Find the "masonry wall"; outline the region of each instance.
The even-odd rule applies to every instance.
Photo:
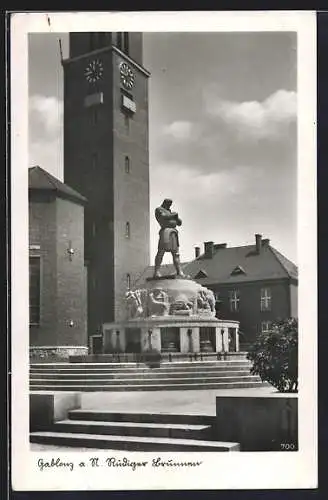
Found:
[[[293,317],[297,318],[298,316],[298,288],[296,284],[290,284],[290,295],[291,311],[290,315]]]
[[[56,247],[57,269],[57,331],[56,340],[58,345],[87,345],[87,295],[85,279],[84,252],[84,216],[83,218],[84,207],[67,200],[58,198],[56,202],[57,228]],[[68,252],[69,247],[73,249],[74,254],[70,256]]]
[[[56,237],[56,209],[55,198],[48,195],[43,195],[39,194],[33,196],[33,200],[29,202],[29,246],[35,248],[30,250],[30,256],[40,256],[40,326],[30,325],[30,345],[55,345],[56,341],[57,307],[56,308],[57,288]]]
[[[136,104],[136,112],[130,116],[128,128],[121,106],[122,96],[120,82],[119,65],[124,59],[113,51],[113,132],[114,136],[113,149],[114,191],[114,258],[115,280],[115,321],[125,318],[124,296],[127,289],[127,273],[131,278],[131,286],[149,264],[150,259],[149,250],[149,164],[148,141],[148,78],[135,67],[135,84],[131,92],[133,99]],[[128,174],[125,170],[125,159],[126,155],[130,160],[130,170]],[[130,238],[126,237],[125,231],[127,221],[130,225]]]
[[[113,243],[114,239],[113,182],[113,135],[112,62],[111,48],[101,54],[101,59],[104,69],[103,77],[99,85],[95,86],[89,84],[84,77],[84,71],[87,65],[94,59],[94,55],[89,54],[82,58],[64,65],[64,181],[88,199],[85,208],[85,257],[87,265],[88,313],[88,333],[93,334],[99,331],[103,322],[109,322],[114,320],[114,263]],[[85,106],[85,97],[98,92],[103,92],[103,102],[89,107]],[[85,38],[79,36],[79,44]]]
[[[40,284],[40,325],[30,325],[30,346],[38,346],[83,345],[87,345],[86,302],[86,273],[84,264],[83,225],[83,207],[70,201],[57,198],[51,194],[40,194],[34,194],[29,204],[29,234],[30,256],[40,256],[41,279]],[[71,261],[69,260],[68,249],[71,243],[74,250],[74,255]],[[70,327],[70,321],[73,321],[74,325]]]

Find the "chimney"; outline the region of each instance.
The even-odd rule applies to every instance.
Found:
[[[200,247],[196,246],[195,249],[195,259],[197,259],[200,255]]]
[[[260,234],[255,234],[256,246],[256,250],[257,254],[260,254],[261,250],[262,240],[262,235]]]
[[[214,254],[214,245],[213,241],[207,241],[209,242],[204,242],[204,257],[207,259],[212,259]]]
[[[264,247],[268,247],[270,244],[270,239],[266,238],[267,239],[262,239],[262,246]]]
[[[214,250],[218,250],[227,248],[227,243],[222,243],[218,244],[214,244]]]

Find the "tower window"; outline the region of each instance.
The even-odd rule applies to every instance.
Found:
[[[40,287],[41,283],[40,274],[40,256],[34,256],[29,258],[29,319],[30,325],[40,325]]]
[[[130,158],[127,156],[125,156],[125,171],[128,175],[130,172]]]
[[[125,232],[125,236],[128,240],[130,237],[130,223],[128,222],[126,222]]]
[[[124,124],[126,133],[128,134],[130,129],[130,120],[128,115],[124,113]]]
[[[129,273],[127,273],[126,278],[126,284],[128,291],[131,287],[131,277]]]
[[[122,50],[123,43],[122,42],[122,37],[123,33],[119,32],[117,34],[117,48],[121,50]]]
[[[129,34],[128,32],[124,32],[123,35],[123,50],[128,56],[129,54]]]
[[[92,169],[95,170],[97,168],[98,164],[98,153],[93,153],[92,158]]]
[[[95,125],[97,124],[98,120],[98,110],[97,108],[93,108],[92,111],[92,124]]]

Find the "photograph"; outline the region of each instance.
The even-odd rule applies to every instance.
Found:
[[[316,145],[315,141],[316,87],[315,14],[289,11],[258,13],[211,13],[201,16],[186,14],[69,13],[17,14],[12,17],[11,63],[12,163],[12,344],[20,338],[20,348],[13,353],[12,451],[14,490],[122,489],[122,480],[129,482],[128,489],[215,489],[316,487]]]

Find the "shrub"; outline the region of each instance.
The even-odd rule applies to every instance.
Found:
[[[273,324],[270,331],[259,334],[255,343],[251,348],[247,356],[252,361],[253,365],[250,373],[259,375],[263,381],[267,381],[279,390],[279,392],[297,392],[298,382],[298,323],[296,318],[287,318],[289,319],[279,320]]]

